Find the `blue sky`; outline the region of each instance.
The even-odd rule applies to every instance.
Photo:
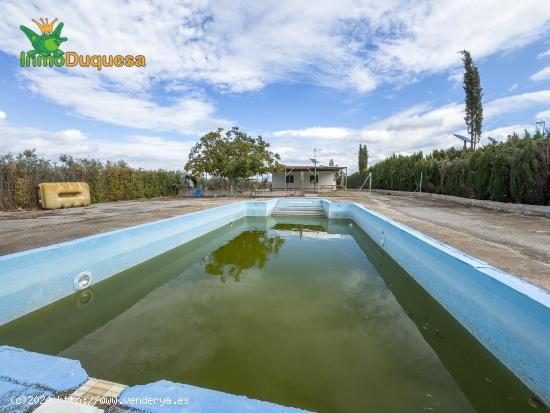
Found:
[[[27,2],[0,0],[3,18],[0,24],[0,153],[14,152],[33,147],[42,155],[55,160],[61,153],[103,159],[124,159],[133,165],[149,168],[183,168],[191,145],[207,130],[238,125],[251,134],[262,134],[289,165],[307,162],[316,147],[321,161],[327,163],[331,157],[338,164],[355,168],[358,143],[368,144],[373,163],[393,153],[408,153],[458,145],[450,133],[464,133],[460,49],[469,49],[480,69],[485,109],[484,140],[489,136],[502,139],[511,132],[533,129],[537,119],[550,120],[550,1],[542,0],[510,1],[506,0],[370,1],[220,1],[151,2],[129,1]],[[145,54],[147,68],[104,68],[100,73],[94,68],[19,68],[18,52],[32,48],[19,28],[20,23],[37,30],[30,19],[58,17],[65,25],[62,34],[70,39],[62,48],[84,54]]]

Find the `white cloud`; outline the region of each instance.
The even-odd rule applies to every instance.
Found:
[[[6,119],[7,116],[5,112],[1,111],[0,112],[0,122]]]
[[[538,55],[537,57],[540,58],[542,58],[550,56],[550,49],[546,51],[539,54]]]
[[[494,117],[506,113],[517,111],[534,105],[545,104],[550,104],[550,89],[548,90],[543,90],[515,95],[496,99],[485,104],[484,111],[484,116],[487,118]]]
[[[350,85],[360,92],[368,92],[376,88],[377,82],[372,74],[365,68],[356,67],[351,70],[349,74],[349,81]]]
[[[460,72],[455,72],[449,75],[447,79],[448,81],[452,82],[452,85],[453,89],[460,87],[463,83],[463,76],[464,76],[462,71],[458,71]]]
[[[386,65],[416,72],[434,72],[456,65],[459,58],[458,51],[465,49],[470,50],[476,60],[500,51],[510,50],[530,42],[545,32],[550,14],[550,4],[547,0],[520,2],[509,0],[480,1],[474,0],[448,1],[438,1],[436,6],[426,2],[402,5],[401,17],[406,21],[398,38],[385,40],[376,57],[377,61]],[[539,24],[543,26],[524,28],[517,27],[508,33],[505,28],[518,23],[528,21],[532,24]],[[494,18],[496,12],[499,18]]]
[[[354,129],[335,127],[311,127],[298,130],[284,130],[273,132],[271,136],[278,137],[304,137],[308,138],[329,139],[340,139],[349,137],[354,135]]]
[[[31,18],[50,15],[53,9],[65,24],[64,33],[69,39],[64,48],[88,54],[138,53],[147,56],[147,68],[106,68],[94,75],[124,91],[146,91],[159,81],[205,82],[218,88],[235,92],[257,90],[273,82],[303,79],[331,87],[349,87],[361,92],[371,91],[378,84],[411,80],[418,73],[443,71],[461,64],[458,50],[469,49],[477,59],[525,45],[541,36],[550,18],[550,2],[543,0],[520,2],[509,0],[439,0],[436,6],[427,0],[414,2],[399,0],[365,2],[360,0],[318,1],[313,8],[310,2],[291,0],[242,1],[222,0],[177,1],[154,3],[138,0],[126,3],[85,1],[60,3],[53,0],[42,0],[38,5],[17,0],[5,0],[2,7],[3,19],[0,23],[1,51],[16,55],[30,46],[18,28],[19,23],[31,25]],[[96,69],[81,69],[71,71],[91,73]]]
[[[281,154],[283,162],[291,164],[301,164],[308,161],[313,154],[313,147],[321,147],[317,157],[324,163],[328,163],[331,158],[339,165],[349,165],[351,171],[357,162],[355,150],[361,142],[368,144],[370,155],[370,162],[376,162],[383,159],[392,153],[410,153],[420,150],[427,151],[436,147],[449,146],[455,143],[454,139],[449,132],[460,127],[463,122],[463,104],[450,104],[437,108],[431,108],[426,105],[417,105],[380,121],[375,122],[361,129],[330,127],[318,127],[295,130],[277,131],[267,135],[272,143],[275,150],[291,145],[297,150]],[[317,139],[322,139],[322,144],[318,143]]]
[[[204,100],[193,98],[179,98],[167,105],[161,106],[142,96],[119,93],[107,89],[97,77],[63,74],[57,71],[27,70],[21,75],[29,82],[28,86],[31,91],[38,93],[58,104],[70,108],[75,114],[112,124],[134,128],[146,129],[156,131],[174,131],[184,135],[197,134],[213,128],[230,126],[231,122],[224,119],[219,119],[214,116],[215,109],[212,104]],[[58,87],[54,87],[50,85],[63,85]]]
[[[539,119],[541,120],[550,119],[550,109],[543,111],[536,114],[536,119],[539,120]]]
[[[547,67],[537,72],[531,76],[531,80],[538,81],[546,80],[550,79],[550,66]]]
[[[83,141],[87,140],[87,136],[79,130],[75,129],[70,129],[61,131],[55,133],[55,136],[61,139],[61,140],[73,142]]]
[[[104,68],[97,76],[118,86],[120,90],[145,91],[158,81],[206,82],[221,89],[235,92],[257,90],[274,81],[286,81],[294,75],[304,76],[313,81],[327,85],[336,85],[333,79],[338,79],[338,87],[353,87],[363,91],[371,90],[376,83],[369,69],[363,67],[363,60],[353,52],[340,25],[345,21],[355,24],[367,16],[359,2],[348,0],[338,3],[327,1],[312,6],[305,2],[288,1],[284,2],[229,1],[176,1],[153,4],[146,1],[135,1],[128,3],[103,2],[99,5],[95,2],[62,3],[45,0],[39,6],[14,0],[8,1],[3,4],[4,23],[0,23],[0,35],[4,40],[0,46],[4,51],[15,55],[29,47],[27,40],[18,29],[18,24],[32,25],[31,19],[54,10],[65,24],[63,34],[69,38],[64,49],[90,54],[138,53],[147,56],[147,67],[130,69]],[[75,71],[89,73],[95,70],[81,69]]]
[[[270,132],[263,134],[282,157],[283,162],[290,164],[309,163],[309,158],[313,156],[313,147],[317,148],[317,157],[325,164],[332,158],[338,165],[349,165],[352,172],[356,163],[356,149],[360,143],[368,143],[371,164],[379,161],[394,153],[412,153],[420,150],[428,152],[435,148],[449,147],[460,143],[450,134],[455,133],[465,134],[462,103],[453,103],[434,108],[427,104],[419,104],[358,129],[342,127],[327,127],[319,126]],[[92,138],[77,130],[72,129],[53,132],[31,128],[17,128],[6,122],[0,122],[0,153],[21,151],[28,148],[36,148],[40,154],[53,159],[66,152],[78,157],[94,157],[105,160],[125,160],[133,165],[151,168],[182,168],[184,164],[193,141],[184,141],[177,139],[166,139],[158,136],[136,135],[109,140]],[[493,100],[485,104],[485,118],[490,120],[501,115],[528,108],[533,105],[550,104],[550,89],[537,92],[526,93]],[[483,143],[490,136],[500,141],[514,131],[520,133],[525,129],[533,130],[533,124],[513,124],[484,131]],[[549,118],[549,110],[537,114],[536,118]]]
[[[488,143],[488,137],[494,138],[498,141],[502,141],[506,139],[510,135],[514,132],[521,135],[525,130],[533,132],[535,128],[533,124],[514,124],[512,125],[504,126],[485,131],[482,139],[482,143]]]
[[[96,158],[102,160],[123,160],[136,167],[172,169],[183,169],[188,153],[193,142],[150,136],[138,136],[120,137],[108,140],[89,137],[79,130],[72,129],[53,132],[35,128],[22,128],[11,125],[7,122],[0,122],[0,153],[19,153],[26,149],[36,149],[39,155],[56,161],[60,155],[66,153],[76,157]]]
[[[511,85],[509,89],[509,91],[513,91],[519,86],[518,83],[515,83]]]
[[[295,0],[236,1],[228,0],[203,0],[159,2],[140,0],[129,2],[101,2],[86,0],[76,2],[3,0],[0,24],[0,51],[16,56],[29,48],[28,41],[18,28],[20,23],[31,26],[31,18],[51,16],[52,9],[65,24],[62,34],[69,38],[64,49],[86,54],[144,54],[147,58],[146,68],[105,68],[99,73],[95,69],[45,70],[20,70],[22,83],[34,92],[80,116],[111,124],[151,131],[169,131],[181,134],[199,134],[204,130],[231,125],[230,121],[217,114],[215,105],[200,93],[205,84],[221,91],[235,93],[258,90],[277,82],[304,82],[335,88],[350,88],[365,94],[382,84],[400,85],[427,73],[451,72],[450,80],[458,80],[459,50],[469,49],[476,61],[528,44],[544,35],[550,21],[550,2],[546,0],[517,1],[513,0],[444,0],[437,1],[381,0],[321,0],[314,3]],[[315,127],[273,132],[271,139],[289,159],[308,159],[313,138],[322,138],[324,147],[319,156],[333,157],[341,164],[356,164],[356,159],[350,157],[349,145],[356,145],[359,141],[371,143],[371,159],[380,159],[390,153],[412,151],[454,144],[449,133],[463,126],[462,104],[451,104],[438,108],[418,105],[360,129],[341,127]],[[179,152],[190,143],[140,136],[108,141],[94,139],[72,131],[51,132],[22,128],[10,128],[11,137],[0,141],[1,148],[37,147],[52,154],[62,149],[57,143],[70,141],[70,147],[76,154],[88,154],[97,151],[99,157],[129,156],[145,165],[152,156],[165,156],[170,165],[177,165]],[[496,116],[521,106],[548,103],[550,90],[498,99],[486,105],[486,117]],[[161,104],[156,96],[160,89],[171,93]]]
[[[368,144],[371,162],[377,162],[394,153],[410,153],[419,151],[428,152],[436,148],[448,147],[459,144],[452,133],[466,134],[464,123],[464,105],[460,103],[451,103],[434,109],[428,105],[416,105],[382,120],[370,124],[360,129],[337,127],[317,127],[273,132],[267,135],[273,143],[274,148],[293,146],[296,151],[282,153],[282,161],[288,163],[300,164],[307,161],[312,154],[314,146],[318,145],[318,139],[322,139],[322,149],[318,157],[325,163],[332,157],[338,165],[348,165],[352,168],[357,163],[355,149],[361,143]],[[490,120],[504,114],[526,109],[534,105],[550,104],[550,89],[536,92],[521,94],[496,99],[485,104],[485,119]],[[515,124],[484,131],[484,142],[489,136],[501,140],[513,132],[522,133],[524,129],[533,130],[533,125],[523,124]],[[537,117],[543,118],[550,115],[550,111],[538,113]]]

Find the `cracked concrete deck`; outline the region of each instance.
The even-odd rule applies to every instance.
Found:
[[[444,201],[400,196],[373,194],[358,194],[352,198],[333,197],[333,201],[349,201],[356,202],[467,253],[550,291],[550,218],[500,212],[466,206]],[[180,198],[127,201],[98,204],[83,208],[45,211],[0,212],[0,255],[52,244],[76,238],[206,209],[242,200],[229,198],[205,199]]]

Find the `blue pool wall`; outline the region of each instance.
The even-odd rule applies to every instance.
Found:
[[[325,200],[301,198],[301,202],[321,203],[328,218],[351,219],[374,240],[489,350],[543,400],[546,404],[550,404],[550,294],[543,290],[381,215],[354,203],[339,203]],[[273,199],[268,201],[246,201],[67,242],[0,257],[0,325],[74,293],[73,280],[81,271],[90,271],[96,283],[184,243],[246,216],[268,216],[279,200]]]
[[[268,216],[276,203],[276,199],[262,202],[241,202],[127,228],[82,238],[46,247],[29,250],[0,257],[0,325],[8,322],[74,293],[73,281],[80,272],[91,272],[94,284],[171,249],[246,216]]]
[[[335,203],[324,200],[325,210],[329,218],[350,218],[381,247],[470,332],[478,340],[546,403],[550,405],[550,294],[544,290],[535,286],[408,227],[354,203]]]

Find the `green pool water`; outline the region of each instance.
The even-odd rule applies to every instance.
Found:
[[[91,376],[131,385],[166,379],[321,412],[416,412],[430,411],[453,412],[522,412],[543,408],[535,396],[492,356],[408,275],[356,226],[345,220],[246,218],[145,262],[89,289],[48,306],[0,328],[0,342],[34,351],[78,359]]]

